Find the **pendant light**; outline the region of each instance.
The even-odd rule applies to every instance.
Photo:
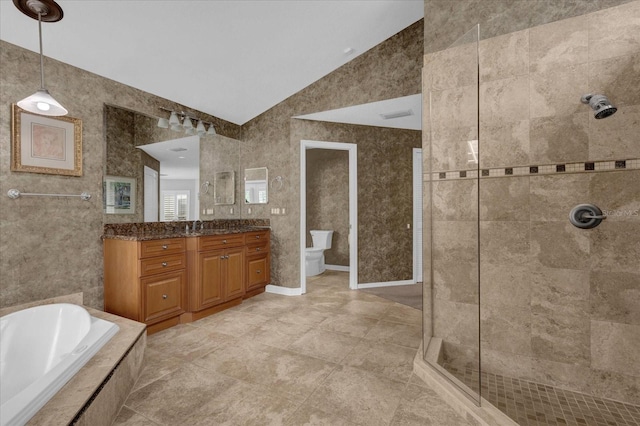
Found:
[[[17,105],[24,110],[41,115],[54,116],[63,116],[69,112],[64,107],[51,96],[45,87],[44,80],[44,66],[42,42],[42,31],[41,27],[42,21],[47,22],[55,22],[60,21],[63,17],[63,12],[60,6],[52,0],[13,0],[14,4],[19,10],[30,18],[38,20],[40,56],[41,84],[41,88],[32,95],[18,102]]]

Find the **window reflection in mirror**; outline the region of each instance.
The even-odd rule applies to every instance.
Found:
[[[214,205],[231,205],[235,204],[235,177],[233,171],[228,171],[226,172],[216,172],[214,178]]]
[[[244,175],[245,187],[244,191],[245,195],[245,204],[264,204],[268,203],[268,188],[267,184],[268,180],[268,171],[266,167],[261,168],[245,169],[245,177]]]

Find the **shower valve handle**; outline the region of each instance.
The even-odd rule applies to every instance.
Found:
[[[603,213],[600,208],[592,204],[581,204],[574,207],[571,211],[569,215],[570,222],[575,226],[582,229],[591,229],[597,227],[607,217]]]

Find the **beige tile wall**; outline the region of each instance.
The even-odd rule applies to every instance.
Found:
[[[445,339],[450,361],[475,364],[473,339],[465,325],[476,331],[478,325],[470,326],[463,318],[478,316],[477,289],[472,266],[477,259],[474,215],[479,215],[480,317],[482,368],[494,372],[570,388],[600,396],[635,403],[640,399],[640,379],[637,357],[640,347],[640,231],[640,169],[570,173],[561,173],[466,180],[432,181],[433,223],[434,335]],[[639,159],[640,155],[640,1],[634,1],[612,8],[482,40],[479,44],[480,168],[553,165],[574,162]],[[446,115],[471,109],[459,103],[473,101],[472,97],[453,96],[446,94],[472,90],[473,85],[458,87],[454,82],[452,87],[436,87],[431,83],[433,109],[440,107],[439,99],[446,101],[445,112],[431,111],[433,172],[465,170],[463,138],[458,135],[440,139],[441,128],[460,122],[460,118],[447,121]],[[594,203],[611,214],[597,229],[580,230],[567,221],[570,208],[581,203]],[[605,120],[595,120],[589,108],[579,102],[582,93],[605,93],[620,110]],[[462,53],[459,46],[446,53],[439,52],[425,56],[425,68],[434,73],[429,81],[441,81],[436,71],[446,72],[452,53]],[[451,303],[466,304],[470,312],[463,315]],[[443,65],[430,63],[449,56]]]

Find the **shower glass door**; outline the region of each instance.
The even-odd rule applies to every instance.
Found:
[[[476,26],[448,48],[425,56],[423,75],[425,117],[423,135],[424,174],[423,220],[425,227],[423,246],[424,250],[424,360],[457,386],[477,404],[480,400],[479,238],[479,160],[478,147],[479,121],[479,75],[478,58],[479,26]]]

